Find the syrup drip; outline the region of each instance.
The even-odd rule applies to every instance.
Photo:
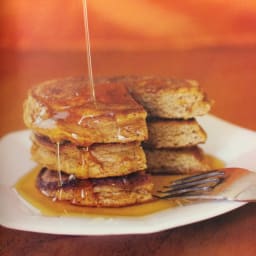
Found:
[[[87,166],[89,170],[89,168],[88,163],[86,155],[87,154],[85,153],[89,151],[89,147],[83,147],[85,148],[81,148],[80,151],[81,161],[82,165],[82,169],[84,170],[88,169],[86,168]]]
[[[82,0],[83,4],[84,23],[85,29],[86,44],[87,56],[88,74],[89,78],[89,83],[91,94],[92,99],[95,105],[96,103],[96,99],[94,83],[92,68],[91,53],[90,38],[88,20],[87,4],[87,0]]]
[[[62,181],[61,170],[61,166],[60,151],[60,142],[58,142],[56,143],[57,147],[57,159],[56,157],[57,163],[57,169],[59,177],[59,186],[62,186],[63,182]]]
[[[122,134],[122,132],[121,128],[117,126],[117,138],[121,141],[125,141],[126,137]]]
[[[84,171],[85,167],[85,156],[83,150],[79,151],[81,152],[81,156],[82,168]]]
[[[84,174],[90,173],[90,166],[89,162],[94,163],[91,165],[97,165],[101,168],[99,169],[104,169],[103,163],[94,156],[93,151],[89,146],[87,147],[80,148],[80,160],[82,165],[82,169],[87,173]]]

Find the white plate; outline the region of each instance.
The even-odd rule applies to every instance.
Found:
[[[243,205],[242,203],[226,202],[227,201],[197,203],[189,205],[172,208],[148,215],[140,217],[115,217],[111,216],[107,217],[98,216],[90,217],[47,217],[40,214],[40,212],[21,199],[12,187],[20,177],[33,168],[35,165],[30,159],[29,147],[30,149],[29,131],[22,131],[9,134],[2,138],[0,142],[0,163],[1,167],[0,178],[0,199],[1,203],[0,214],[0,224],[6,227],[21,230],[40,232],[44,233],[86,235],[138,234],[150,233],[164,230],[200,221],[225,213]],[[206,152],[219,158],[225,161],[227,166],[234,166],[247,168],[256,171],[256,164],[255,160],[256,150],[256,132],[241,128],[209,115],[197,119],[208,133],[208,141],[203,147]]]

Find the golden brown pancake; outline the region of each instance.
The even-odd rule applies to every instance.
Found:
[[[70,78],[55,80],[42,83],[30,90],[28,97],[24,105],[24,120],[27,127],[33,130],[37,133],[50,137],[52,141],[56,142],[64,140],[70,141],[78,145],[88,146],[94,143],[124,143],[134,141],[142,141],[147,138],[146,113],[143,108],[131,97],[124,85],[116,83],[100,83],[95,84],[96,103],[93,101],[90,95],[90,89],[87,81],[82,78]]]
[[[145,149],[146,156],[147,160],[148,171],[152,173],[158,173],[179,174],[187,174],[201,172],[209,170],[209,167],[205,160],[205,157],[203,152],[199,147],[195,146],[190,148],[172,149]]]
[[[205,93],[201,89],[198,83],[193,80],[175,79],[160,77],[147,76],[141,77],[132,76],[128,77],[114,77],[109,80],[111,81],[125,83],[133,97],[143,106],[150,116],[175,119],[187,119],[207,114],[210,110],[212,102],[208,100]]]
[[[152,200],[151,192],[153,185],[149,176],[142,172],[134,173],[127,176],[107,178],[97,179],[77,179],[74,177],[61,172],[62,184],[59,183],[59,176],[57,172],[43,168],[39,174],[37,180],[37,187],[44,195],[53,198],[54,200],[67,201],[73,204],[84,206],[103,207],[120,207],[146,202]]]
[[[146,160],[144,152],[139,142],[105,144],[94,144],[88,147],[78,147],[73,143],[66,141],[62,141],[59,146],[59,157],[60,167],[62,171],[68,174],[72,174],[80,178],[97,178],[113,176],[120,176],[146,169]],[[52,170],[58,170],[57,151],[58,151],[56,143],[51,142],[48,137],[33,134],[32,139],[33,142],[31,150],[32,159],[41,165]]]
[[[195,119],[183,120],[164,119],[158,118],[149,118],[147,121],[148,131],[149,135],[148,140],[144,142],[144,145],[151,148],[174,148],[189,147],[197,145],[206,142],[207,136],[203,129]]]

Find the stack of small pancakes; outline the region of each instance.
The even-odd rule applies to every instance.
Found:
[[[140,143],[148,138],[148,133],[146,123],[146,111],[133,99],[124,85],[116,83],[96,83],[95,88],[96,100],[91,98],[92,94],[87,82],[81,78],[65,78],[67,79],[49,81],[41,84],[30,90],[28,97],[24,105],[24,122],[32,131],[32,158],[42,167],[37,179],[37,186],[43,194],[56,200],[67,200],[74,204],[86,206],[109,207],[119,207],[148,201],[152,199],[151,193],[153,185],[149,175],[144,172],[146,168],[146,159]]]
[[[148,139],[144,144],[144,149],[146,154],[148,170],[153,173],[162,173],[183,174],[200,172],[208,170],[209,167],[205,160],[204,152],[197,145],[206,141],[207,135],[195,118],[206,114],[210,111],[211,103],[207,98],[205,94],[201,89],[196,81],[188,80],[180,80],[156,77],[116,77],[113,81],[121,81],[125,83],[136,101],[142,105],[148,114],[147,123],[149,135]]]
[[[73,204],[86,206],[107,207],[117,207],[146,202],[152,199],[153,184],[150,175],[145,172],[146,168],[150,173],[193,173],[207,170],[209,166],[205,163],[203,152],[197,145],[206,141],[206,134],[194,117],[210,112],[211,104],[195,81],[152,77],[113,77],[108,79],[102,78],[95,83],[95,91],[96,99],[92,99],[92,94],[88,82],[81,78],[68,78],[45,82],[31,89],[24,105],[24,122],[32,131],[32,157],[41,167],[37,180],[37,187],[43,194],[56,200],[67,200]]]

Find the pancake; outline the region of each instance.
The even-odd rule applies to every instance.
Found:
[[[146,202],[152,200],[151,192],[153,185],[149,176],[143,172],[135,173],[126,176],[109,178],[95,179],[78,179],[71,175],[71,176],[64,173],[61,174],[62,180],[62,185],[59,184],[59,177],[57,172],[44,168],[40,172],[37,178],[37,187],[45,196],[61,201],[68,201],[72,204],[84,206],[97,207],[121,207]]]
[[[143,143],[146,147],[153,148],[174,148],[189,147],[197,145],[206,142],[207,136],[203,129],[195,119],[183,120],[178,120],[155,118],[149,118],[147,121],[148,131],[149,137],[148,135],[148,140]]]
[[[74,144],[68,141],[62,141],[59,146],[59,157],[61,170],[68,174],[72,174],[80,178],[97,178],[113,176],[119,176],[146,169],[146,161],[144,152],[139,142],[104,144],[94,144],[88,147],[78,147]],[[48,137],[33,134],[32,139],[33,142],[31,150],[32,159],[43,166],[53,170],[58,170],[57,152],[58,152],[56,143],[51,142]]]
[[[125,84],[136,101],[142,105],[150,116],[175,119],[187,119],[207,114],[211,108],[212,102],[208,100],[206,94],[201,89],[197,81],[191,80],[183,80],[160,77],[147,76],[141,77],[131,76],[129,77],[114,77],[109,80],[113,82],[120,82]]]
[[[203,151],[199,147],[195,146],[196,147],[177,149],[145,149],[146,156],[148,169],[149,172],[152,173],[181,174],[188,174],[207,171],[210,168],[206,162],[205,157]]]
[[[133,141],[142,141],[147,138],[146,113],[143,108],[131,97],[124,85],[116,83],[99,83],[95,84],[96,103],[90,98],[90,89],[87,81],[82,78],[70,78],[48,81],[38,85],[30,90],[28,97],[24,104],[24,121],[27,127],[31,129],[36,133],[50,137],[52,141],[57,142],[64,140],[68,140],[75,144],[83,146],[88,146],[94,143],[125,143]]]

